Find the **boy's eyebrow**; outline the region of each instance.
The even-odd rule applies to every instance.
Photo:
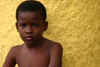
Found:
[[[25,22],[19,22],[21,24]]]

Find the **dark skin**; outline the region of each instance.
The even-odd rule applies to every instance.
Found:
[[[40,11],[36,11],[28,12],[29,11],[24,12],[20,11],[19,14],[18,19],[16,25],[17,30],[19,33],[21,37],[24,42],[22,45],[15,46],[11,48],[8,54],[4,63],[3,67],[15,67],[15,66],[17,63],[19,67],[61,67],[62,65],[62,47],[59,43],[55,42],[52,41],[47,39],[42,36],[44,30],[45,31],[46,31],[48,24],[48,22],[47,21],[43,23],[43,19],[41,14]]]

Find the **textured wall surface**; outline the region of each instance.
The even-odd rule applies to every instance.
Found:
[[[48,31],[44,32],[44,37],[45,37],[54,41],[56,41],[62,44],[63,48],[63,62],[62,67],[100,67],[100,0],[38,0],[44,4],[47,10],[47,15],[48,13],[47,20],[49,23]],[[24,42],[20,39],[18,32],[16,31],[15,24],[16,21],[15,16],[15,12],[18,5],[20,3],[25,0],[0,0],[0,67],[1,67],[3,63],[5,60],[7,54],[11,47],[15,45],[19,45]]]

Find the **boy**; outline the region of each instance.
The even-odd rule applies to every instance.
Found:
[[[16,11],[16,21],[17,19],[16,26],[17,30],[19,33],[21,37],[24,42],[22,45],[15,46],[11,48],[8,54],[4,63],[3,67],[14,67],[17,63],[19,67],[61,67],[62,65],[62,46],[58,43],[51,41],[47,39],[42,36],[43,31],[46,31],[48,24],[48,22],[44,20],[46,20],[46,10],[44,6],[40,2],[36,1],[24,1],[26,2],[22,2],[18,7]]]

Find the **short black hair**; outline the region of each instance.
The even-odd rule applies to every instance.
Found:
[[[47,16],[46,11],[46,9],[43,4],[38,1],[33,1],[29,0],[31,1],[25,1],[20,4],[17,8],[16,13],[16,20],[18,20],[18,15],[19,11],[24,11],[22,12],[26,11],[30,11],[28,12],[35,11],[40,11],[42,16],[43,16],[43,22],[45,22]]]

